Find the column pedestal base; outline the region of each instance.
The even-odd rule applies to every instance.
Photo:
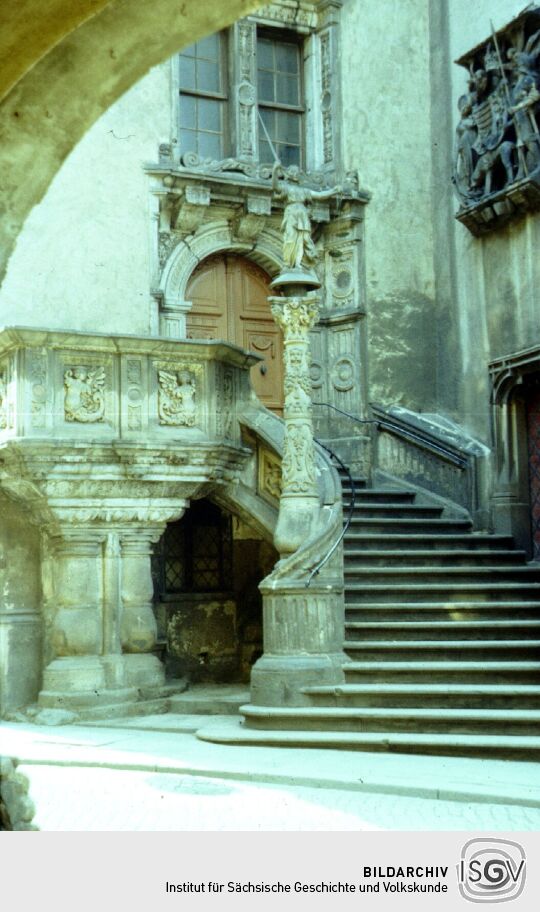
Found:
[[[53,660],[44,671],[43,686],[38,698],[39,708],[63,709],[78,713],[81,717],[94,718],[133,714],[139,712],[152,712],[167,711],[167,702],[165,696],[165,677],[163,665],[154,655],[107,655],[103,656],[63,657]],[[143,701],[151,701],[151,706],[143,708]]]
[[[334,654],[316,655],[276,655],[264,654],[257,662],[253,668],[251,676],[251,703],[258,706],[272,706],[276,707],[312,705],[309,697],[303,691],[307,686],[338,685],[344,682],[343,666],[348,660],[343,651]],[[245,723],[249,726],[249,721]]]

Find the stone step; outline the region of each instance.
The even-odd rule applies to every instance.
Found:
[[[269,730],[320,730],[370,732],[381,732],[458,734],[525,735],[534,736],[540,729],[540,710],[520,709],[489,709],[400,707],[396,708],[386,707],[292,707],[268,708],[248,705],[241,708],[249,728]]]
[[[453,639],[466,640],[472,639],[487,642],[494,640],[519,639],[540,637],[540,616],[538,620],[504,620],[472,621],[459,619],[442,621],[409,620],[389,621],[346,621],[345,628],[346,634],[345,645],[349,641],[364,641],[372,638],[385,639],[395,643],[404,640],[414,639],[435,640],[447,638],[450,634]]]
[[[533,583],[540,582],[540,568],[535,565],[512,566],[491,564],[487,566],[453,566],[441,567],[436,564],[429,566],[392,566],[376,567],[350,566],[347,561],[345,565],[345,587],[362,586],[365,579],[371,584],[408,585],[420,583],[454,586],[454,580],[460,584],[477,583],[483,586],[495,583],[501,585],[514,582]]]
[[[461,660],[466,661],[491,661],[501,659],[505,661],[522,660],[538,660],[540,669],[540,640],[441,640],[405,640],[397,641],[376,639],[378,640],[346,640],[344,644],[345,651],[353,660],[378,661],[405,661],[420,662]]]
[[[540,601],[515,600],[483,601],[464,600],[457,602],[447,601],[427,602],[403,602],[396,600],[392,602],[356,602],[352,596],[345,606],[346,622],[381,621],[417,621],[425,623],[440,620],[461,620],[473,621],[478,620],[491,621],[540,619]]]
[[[431,532],[450,535],[466,532],[472,528],[469,520],[449,519],[436,519],[406,518],[400,519],[387,517],[363,516],[354,515],[351,519],[349,528],[352,533],[364,533],[369,532],[373,534],[402,534],[407,532],[428,534]]]
[[[452,548],[443,550],[439,548],[423,549],[373,549],[359,547],[353,542],[346,542],[344,552],[345,566],[346,570],[358,567],[399,566],[431,566],[435,564],[444,567],[446,563],[463,566],[477,566],[492,565],[495,560],[501,564],[512,565],[524,565],[526,561],[526,552],[517,549],[513,550],[466,549]]]
[[[210,729],[197,731],[197,738],[215,743],[326,749],[335,749],[444,756],[464,756],[535,761],[540,755],[540,736],[515,736],[478,734],[468,735],[430,733],[426,734],[389,732],[372,733],[322,731],[260,730],[242,726],[217,728],[214,724]]]
[[[381,533],[352,531],[352,528],[344,535],[344,542],[345,548],[360,548],[366,550],[382,551],[387,549],[391,551],[408,549],[415,550],[419,549],[437,551],[441,549],[446,550],[451,549],[472,551],[481,550],[491,550],[495,553],[512,548],[513,540],[510,536],[479,534],[475,533],[455,534],[449,533],[441,534],[418,531],[414,533],[398,533],[387,531]]]
[[[371,602],[375,600],[384,603],[402,601],[444,601],[456,604],[461,602],[506,600],[522,597],[526,600],[533,600],[540,597],[540,583],[533,582],[527,583],[486,580],[480,583],[470,582],[435,582],[415,583],[399,581],[376,584],[365,582],[347,582],[345,590],[345,602],[359,604],[363,601]]]
[[[354,502],[351,521],[361,518],[388,519],[399,521],[405,521],[421,519],[437,519],[441,517],[443,512],[442,508],[428,505],[405,504],[388,504],[368,501]],[[344,502],[343,507],[344,520],[347,520],[351,512],[349,503]]]
[[[540,679],[540,661],[487,661],[483,660],[469,661],[455,659],[447,661],[351,661],[343,666],[347,683],[372,683],[378,681],[386,684],[411,682],[420,683],[502,683],[537,684]]]
[[[235,685],[217,684],[219,685],[199,684],[190,686],[184,693],[170,698],[170,712],[175,713],[193,715],[238,715],[239,707],[249,699],[249,687],[241,684]]]
[[[318,686],[306,687],[303,692],[318,706],[347,706],[370,707],[390,706],[397,707],[464,707],[482,709],[487,707],[491,709],[524,708],[540,708],[540,685],[500,684],[493,685],[487,684],[379,684],[348,684],[333,686]]]
[[[411,504],[415,501],[416,493],[403,490],[398,490],[367,488],[355,488],[355,501],[361,504],[365,501],[385,503],[386,504],[399,504],[406,503]],[[343,502],[349,504],[352,490],[350,486],[344,484],[342,487]]]

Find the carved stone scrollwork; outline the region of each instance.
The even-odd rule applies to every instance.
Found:
[[[233,226],[235,235],[238,239],[252,243],[258,238],[271,214],[271,200],[268,196],[248,195],[245,202],[244,212],[236,219]]]
[[[194,374],[188,370],[173,371],[159,370],[158,375],[159,384],[158,403],[159,420],[160,424],[190,427],[195,427],[197,416],[197,404],[196,399],[197,393]]]
[[[101,366],[93,367],[78,365],[65,369],[64,374],[64,410],[65,420],[69,422],[92,423],[103,422],[105,412],[105,370]]]
[[[141,430],[142,426],[142,402],[143,398],[142,381],[142,362],[137,359],[128,359],[126,368],[127,396],[128,430]]]
[[[185,187],[183,199],[178,209],[174,226],[180,234],[184,236],[195,232],[201,224],[204,219],[206,210],[210,203],[210,189],[200,184],[190,184]]]
[[[344,355],[340,355],[335,361],[332,366],[331,373],[331,377],[332,383],[335,389],[341,392],[345,392],[351,390],[355,384],[355,372],[356,368],[355,361],[352,356]]]
[[[285,348],[284,363],[284,410],[285,428],[282,465],[282,487],[279,516],[275,536],[276,546],[281,553],[290,553],[295,551],[310,532],[313,519],[318,509],[314,444],[313,439],[309,334],[319,315],[318,300],[312,293],[303,297],[270,298],[271,308],[274,318],[283,331]]]
[[[45,350],[38,349],[28,352],[27,359],[28,373],[31,386],[31,401],[30,405],[31,417],[31,424],[33,428],[44,428],[46,423],[47,379],[47,355]]]
[[[333,145],[334,147],[333,126],[332,99],[332,68],[331,37],[328,31],[321,35],[320,41],[321,53],[321,108],[323,135],[323,157],[325,163],[331,162],[334,156]]]

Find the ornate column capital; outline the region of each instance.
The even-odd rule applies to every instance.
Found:
[[[319,317],[319,297],[315,291],[303,296],[293,297],[275,296],[269,298],[273,317],[284,333],[285,342],[298,340],[307,341],[309,333],[316,323]]]

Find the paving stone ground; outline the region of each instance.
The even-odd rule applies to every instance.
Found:
[[[215,745],[197,739],[193,731],[202,720],[180,715],[120,721],[116,724],[45,726],[10,723],[0,724],[0,753],[15,760],[18,772],[28,783],[28,796],[36,808],[33,824],[42,831],[141,831],[305,830],[317,831],[413,830],[540,831],[540,769],[538,764],[450,757],[407,756],[328,750]]]

